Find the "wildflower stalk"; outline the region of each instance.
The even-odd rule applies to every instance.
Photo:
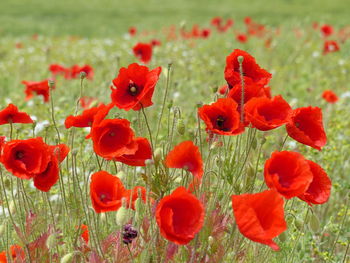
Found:
[[[12,121],[9,122],[10,126],[10,140],[12,140],[13,134],[13,125]]]
[[[129,252],[131,260],[132,263],[134,263],[134,258],[130,249],[129,244],[127,244],[127,248]]]
[[[166,105],[165,105],[167,97],[170,84],[170,79],[172,63],[169,63],[168,65],[167,72],[167,76],[165,92],[164,94],[162,106],[160,115],[157,127],[156,137],[155,138],[157,144],[157,142],[158,136],[160,128],[163,115]]]
[[[143,105],[140,102],[141,106],[142,114],[143,114],[147,128],[149,135],[152,148],[152,156],[154,153],[153,154],[154,146],[152,136],[151,130],[149,125],[147,117],[145,113]],[[153,158],[154,160],[154,155]]]

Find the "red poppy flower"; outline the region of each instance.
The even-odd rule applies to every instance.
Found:
[[[86,74],[86,78],[89,79],[93,79],[94,74],[94,70],[93,70],[92,66],[85,64],[87,65],[81,66],[77,65],[73,65],[70,70],[71,72],[71,77],[74,78],[79,78],[81,72],[85,72]]]
[[[139,137],[134,140],[137,144],[137,151],[133,154],[125,154],[115,158],[115,160],[132,166],[145,166],[145,161],[148,159],[152,159],[152,151],[151,146],[149,142],[146,138]]]
[[[246,119],[251,123],[253,127],[259,130],[265,131],[277,128],[284,124],[288,122],[292,111],[292,109],[286,101],[280,95],[270,99],[265,97],[255,98],[251,99],[244,107],[245,115]]]
[[[6,251],[2,251],[0,254],[0,263],[7,263],[8,261],[7,260]]]
[[[312,181],[313,175],[311,171],[308,163],[306,159],[300,153],[289,151],[280,151],[282,152],[275,151],[271,156],[265,163],[264,169],[264,173],[265,181],[268,187],[276,189],[281,195],[288,199],[303,194],[307,190],[309,186]]]
[[[157,46],[161,46],[161,42],[159,40],[155,39],[154,38],[151,42],[151,44],[153,47]]]
[[[81,236],[83,240],[87,243],[89,242],[89,233],[88,226],[84,224],[83,223],[80,227],[81,231],[82,231]]]
[[[245,34],[244,34],[240,33],[242,34],[237,34],[236,36],[236,40],[242,43],[246,43],[248,39],[247,35]]]
[[[329,90],[325,90],[322,95],[323,99],[324,99],[328,102],[330,103],[334,103],[338,101],[339,99],[335,93],[333,91]]]
[[[313,107],[309,106],[309,107],[298,108],[293,111],[290,121],[286,124],[286,128],[288,135],[297,141],[301,143],[312,147],[319,150],[326,144],[327,138],[323,127],[322,116],[322,110],[317,107]]]
[[[25,253],[22,247],[16,244],[14,246],[13,244],[10,248],[12,259],[14,259],[16,263],[17,261],[19,262],[23,262],[24,259],[25,261]]]
[[[48,80],[44,80],[39,82],[29,81],[22,81],[22,84],[26,85],[26,89],[25,90],[26,98],[24,99],[28,100],[32,98],[33,97],[33,93],[43,96],[44,100],[44,102],[48,102],[49,100],[50,92],[50,88],[48,84]]]
[[[214,17],[211,21],[211,23],[212,25],[217,27],[221,25],[222,22],[222,18],[220,17]]]
[[[324,46],[323,53],[325,55],[329,53],[336,52],[340,50],[340,48],[337,42],[333,40],[328,40],[324,42]]]
[[[98,123],[94,122],[91,131],[90,135],[93,142],[93,146],[95,153],[107,159],[113,159],[125,154],[134,154],[137,150],[137,144],[134,140],[134,133],[130,126],[130,122],[125,119],[105,119]]]
[[[174,147],[173,151],[170,151],[166,157],[165,163],[167,167],[172,168],[181,168],[187,170],[192,173],[196,177],[201,178],[203,174],[203,161],[198,147],[194,145],[192,141],[185,141]]]
[[[210,36],[211,32],[212,31],[208,28],[206,28],[202,30],[201,33],[201,37],[204,38],[208,38]]]
[[[147,43],[137,43],[133,48],[133,52],[136,57],[142,62],[146,64],[151,60],[152,56],[152,45]]]
[[[104,111],[105,116],[104,114],[103,118],[106,116],[113,105],[107,105],[101,104],[101,105],[87,109],[84,110],[81,115],[74,116],[72,115],[68,116],[65,121],[65,125],[66,129],[68,129],[72,127],[91,127],[93,123],[96,114],[107,107],[109,108],[109,109]]]
[[[0,111],[0,125],[6,124],[9,123],[33,123],[33,121],[27,113],[23,112],[19,112],[17,107],[13,104],[9,104],[7,107]]]
[[[122,181],[117,177],[112,175],[105,171],[100,171],[93,174],[91,178],[90,189],[90,195],[93,207],[96,212],[99,213],[111,211],[117,211],[122,205],[122,198],[126,198],[125,196],[126,190],[123,185]]]
[[[272,76],[270,73],[263,69],[256,63],[255,58],[243,50],[236,49],[226,58],[225,77],[228,84],[232,87],[238,84],[241,84],[240,68],[239,66],[238,57],[243,57],[242,67],[244,78],[245,84],[249,84],[254,83],[260,85],[266,85],[269,81]]]
[[[161,199],[156,209],[156,220],[159,227],[161,235],[168,240],[179,245],[184,245],[190,242],[200,230],[202,228],[204,219],[204,209],[203,205],[195,196],[190,193],[183,187],[179,187],[169,195]]]
[[[30,139],[24,140],[13,140],[8,142],[4,144],[2,148],[1,161],[7,170],[16,176],[22,179],[31,179],[34,175],[42,173],[45,171],[50,160],[50,152],[49,148],[43,141],[41,137],[37,138]]]
[[[150,71],[146,66],[142,66],[134,63],[125,68],[121,68],[117,77],[113,81],[113,83],[116,88],[111,88],[112,92],[111,97],[112,101],[117,107],[128,111],[131,109],[136,110],[140,110],[142,106],[143,108],[153,105],[152,98],[153,93],[159,77],[161,70],[160,66]]]
[[[51,72],[54,77],[58,75],[63,75],[66,79],[70,79],[71,78],[70,73],[70,69],[58,64],[51,64],[49,67],[49,71]]]
[[[222,95],[225,95],[226,93],[229,89],[228,85],[226,84],[227,85],[223,85],[219,88],[218,89],[218,93]]]
[[[323,36],[326,37],[327,37],[333,34],[334,31],[332,26],[327,24],[324,24],[320,29]]]
[[[135,204],[136,200],[140,197],[143,202],[146,203],[147,199],[146,198],[146,190],[144,187],[140,186],[137,186],[132,189],[128,190],[124,193],[124,195],[126,199],[127,208],[131,208],[131,209],[135,210]]]
[[[248,25],[252,23],[252,18],[248,16],[244,18],[244,22],[247,26]]]
[[[309,205],[314,204],[322,204],[328,201],[328,200],[330,196],[332,183],[327,174],[318,164],[309,160],[307,160],[308,163],[311,171],[313,175],[313,179],[306,192],[301,195],[298,196],[300,199],[306,201]]]
[[[250,83],[252,84],[245,84],[244,87],[244,104],[246,103],[253,98],[258,97],[267,97],[268,95],[267,91],[265,90],[267,89],[262,86],[254,83]],[[236,86],[231,87],[227,96],[228,97],[232,99],[239,105],[238,110],[240,113],[241,109],[242,88],[241,84],[234,85]]]
[[[64,144],[60,144],[60,145],[53,146],[49,146],[51,159],[48,163],[46,169],[42,173],[38,174],[36,174],[33,178],[34,186],[38,189],[42,191],[47,192],[51,189],[52,186],[56,184],[59,178],[59,164],[65,159],[69,152],[69,147]]]
[[[136,27],[130,27],[128,31],[131,36],[132,36],[136,35],[137,31]]]
[[[275,250],[279,250],[279,247],[272,239],[279,235],[287,229],[287,225],[284,219],[284,199],[274,190],[267,190],[260,193],[252,194],[232,195],[232,204],[234,216],[239,230],[244,236],[253,241],[261,243],[269,246]]]
[[[235,101],[230,98],[220,98],[216,102],[209,105],[205,105],[198,109],[198,113],[200,118],[205,122],[207,130],[213,133],[224,135],[236,135],[242,133],[244,130],[244,126],[240,120],[240,114],[237,109],[239,105]]]

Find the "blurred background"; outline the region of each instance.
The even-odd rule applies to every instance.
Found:
[[[226,18],[232,18],[238,23],[247,15],[262,23],[269,25],[282,25],[286,23],[295,26],[315,21],[331,23],[340,26],[347,24],[350,20],[349,12],[350,0],[251,0],[247,1],[227,0],[122,0],[0,0],[0,36],[19,36],[36,34],[52,36],[72,35],[86,37],[110,37],[127,31],[130,26],[134,26],[141,30],[156,30],[172,24],[178,24],[185,21],[191,24],[196,23],[204,24],[209,22],[212,17],[219,16]]]

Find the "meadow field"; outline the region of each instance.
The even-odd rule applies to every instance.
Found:
[[[201,263],[224,262],[350,262],[350,59],[350,21],[347,0],[321,1],[282,0],[248,1],[211,0],[135,1],[76,1],[12,0],[0,2],[0,262],[89,262],[93,263],[122,262],[140,263],[177,262]]]

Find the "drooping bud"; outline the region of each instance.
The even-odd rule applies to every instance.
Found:
[[[177,131],[180,135],[184,135],[185,131],[185,126],[184,122],[182,118],[179,118],[177,124],[176,129],[177,127]]]

